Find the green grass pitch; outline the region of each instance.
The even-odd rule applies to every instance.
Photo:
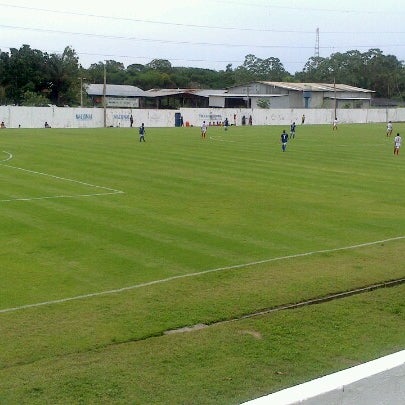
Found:
[[[405,243],[405,150],[393,156],[393,138],[386,138],[384,124],[342,125],[333,133],[331,125],[299,126],[283,154],[279,137],[284,126],[208,128],[206,140],[201,139],[199,128],[147,128],[146,143],[140,143],[137,129],[6,129],[0,131],[0,334],[0,403],[224,403],[237,403],[402,349],[405,342],[404,285],[330,302],[287,311],[249,316],[268,309],[405,277],[403,254]],[[166,332],[197,325],[207,326],[189,333]],[[404,133],[405,124],[396,124],[395,132]]]

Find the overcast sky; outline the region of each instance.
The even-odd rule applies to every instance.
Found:
[[[405,5],[403,0],[339,0],[331,3],[321,0],[125,0],[114,1],[86,0],[52,1],[48,0],[0,0],[0,50],[7,53],[10,48],[19,48],[24,44],[47,53],[61,53],[66,46],[72,47],[76,52],[83,67],[106,60],[115,60],[127,66],[136,63],[145,64],[156,58],[169,60],[173,66],[191,66],[223,71],[229,63],[234,68],[243,64],[246,54],[252,54],[259,58],[277,57],[289,73],[300,72],[310,57],[315,55],[318,48],[320,57],[328,57],[333,53],[357,50],[363,53],[372,48],[380,48],[385,55],[394,55],[401,61],[405,60]],[[319,49],[317,45],[317,29],[319,29]]]

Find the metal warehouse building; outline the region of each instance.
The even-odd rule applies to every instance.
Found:
[[[338,108],[370,108],[373,91],[371,90],[350,86],[343,84],[311,83],[272,82],[268,81],[257,81],[245,85],[235,86],[228,89],[227,92],[221,95],[210,95],[210,107],[223,107],[230,108],[234,107],[257,108],[330,108],[335,106]]]
[[[208,108],[212,107],[229,108],[267,109],[302,108],[370,108],[373,91],[343,84],[275,82],[265,81],[258,81],[243,85],[235,86],[224,90],[202,89],[153,89],[146,91],[134,86],[106,85],[106,107],[175,109],[182,108]],[[102,84],[92,84],[87,86],[86,91],[93,101],[93,105],[98,106],[102,105],[104,88]]]

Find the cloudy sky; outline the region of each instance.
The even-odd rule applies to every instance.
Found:
[[[127,66],[136,63],[145,64],[156,58],[169,60],[173,66],[189,66],[222,70],[229,64],[234,68],[242,64],[247,54],[252,54],[259,58],[277,57],[290,73],[301,71],[308,59],[319,51],[319,57],[329,57],[332,53],[353,50],[365,52],[372,48],[379,48],[386,55],[394,55],[400,60],[405,60],[405,8],[403,0],[341,0],[334,2],[319,0],[124,0],[115,1],[85,0],[53,1],[45,0],[0,0],[0,50],[7,53],[10,48],[19,48],[24,44],[47,53],[61,53],[66,46],[72,47],[76,52],[83,67],[88,68],[91,64],[106,60],[115,60]],[[319,43],[317,39],[317,29],[319,29]]]

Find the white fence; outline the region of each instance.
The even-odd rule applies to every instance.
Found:
[[[299,125],[304,114],[306,124],[332,124],[334,112],[330,109],[240,109],[206,108],[202,109],[192,108],[184,108],[176,110],[138,109],[106,109],[105,114],[103,108],[36,107],[0,106],[0,121],[4,121],[6,128],[39,128],[44,127],[44,123],[48,122],[51,127],[60,128],[91,128],[104,127],[104,118],[108,127],[129,127],[130,116],[132,113],[134,120],[134,126],[139,126],[143,121],[147,127],[174,127],[176,122],[176,114],[181,115],[185,124],[192,126],[200,126],[203,121],[214,124],[228,118],[230,124],[241,125],[243,115],[247,125],[250,115],[254,125],[289,125],[294,121]],[[339,123],[384,123],[389,121],[396,122],[405,122],[405,108],[383,108],[379,109],[341,109],[337,110],[338,119]]]

